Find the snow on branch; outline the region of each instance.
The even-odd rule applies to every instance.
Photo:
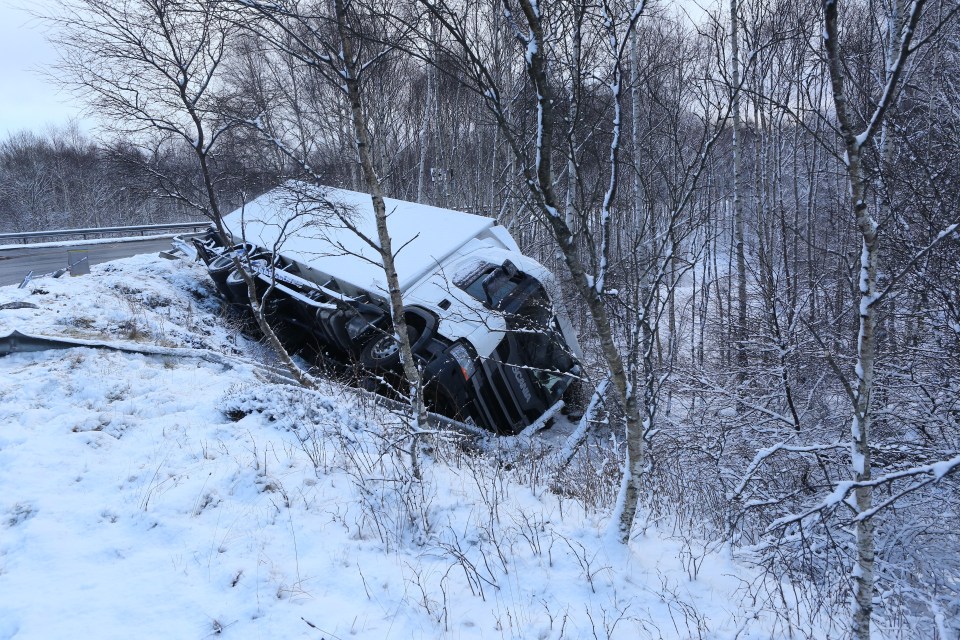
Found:
[[[941,241],[955,233],[960,229],[960,223],[954,223],[941,230],[934,239],[914,255],[903,269],[890,279],[887,285],[883,290],[875,295],[869,304],[874,305],[878,304],[887,297],[895,285],[908,273],[915,267],[917,263],[941,242]]]
[[[960,468],[960,454],[950,459],[894,472],[869,480],[839,482],[831,493],[819,503],[800,514],[789,515],[774,521],[767,529],[767,533],[802,521],[810,516],[832,509],[844,501],[851,492],[859,488],[874,487],[891,484],[895,481],[916,478],[924,476],[875,506],[858,514],[852,521],[861,521],[871,518],[883,509],[893,504],[903,497],[930,484],[937,482]]]
[[[848,444],[837,442],[828,444],[804,446],[791,445],[783,442],[772,446],[759,450],[748,467],[740,483],[734,491],[730,494],[728,499],[733,500],[739,499],[749,483],[759,469],[768,459],[781,452],[804,454],[813,454],[845,448]]]
[[[871,138],[879,127],[892,101],[908,58],[912,51],[910,46],[926,0],[917,0],[911,5],[907,23],[902,34],[897,57],[890,65],[887,81],[880,99],[870,118],[866,128],[859,134],[855,138],[857,148],[862,148]]]

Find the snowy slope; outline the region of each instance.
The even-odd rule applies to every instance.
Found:
[[[321,394],[263,380],[255,363],[258,351],[219,319],[201,268],[145,255],[93,268],[90,277],[35,281],[28,289],[0,288],[0,305],[18,301],[38,307],[0,310],[0,336],[11,330],[216,351],[226,358],[151,356],[83,348],[0,357],[0,638],[413,638],[765,638],[778,636],[776,622],[740,606],[742,583],[757,577],[722,553],[706,554],[695,581],[689,569],[697,547],[650,527],[625,551],[604,541],[607,509],[549,491],[549,456],[535,448],[482,455],[442,441],[434,442],[419,485],[409,477],[399,418],[335,385]]]

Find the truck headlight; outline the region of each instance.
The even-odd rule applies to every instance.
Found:
[[[450,356],[456,361],[460,368],[465,380],[469,380],[476,371],[476,364],[469,351],[464,344],[458,343],[449,349]]]

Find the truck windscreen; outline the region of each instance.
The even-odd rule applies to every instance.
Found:
[[[558,399],[571,380],[570,372],[576,363],[560,333],[552,303],[541,286],[537,284],[513,313],[508,314],[507,323],[519,337],[518,344],[523,360],[522,364],[530,369],[533,378],[538,382],[552,403]]]
[[[464,291],[491,309],[498,309],[501,305],[515,290],[523,278],[522,274],[509,275],[500,268],[489,264],[487,267],[470,275],[463,282],[457,283]]]
[[[563,339],[552,302],[540,282],[521,272],[511,272],[495,265],[488,265],[471,273],[459,283],[459,287],[489,308],[501,310],[513,336],[510,342],[516,346],[508,349],[504,364],[520,368],[539,386],[548,406],[557,401],[572,380],[577,363]]]

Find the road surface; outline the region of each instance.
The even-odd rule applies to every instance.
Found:
[[[0,249],[0,286],[19,284],[31,270],[37,275],[49,273],[67,266],[67,250],[86,250],[90,264],[97,264],[144,253],[154,253],[170,249],[171,245],[171,237],[148,238],[119,242],[107,242],[100,244],[80,244],[68,247],[66,242],[57,247],[24,245],[6,249]],[[69,277],[68,273],[62,277]]]

